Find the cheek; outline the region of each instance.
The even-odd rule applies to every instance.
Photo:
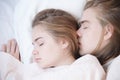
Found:
[[[100,30],[99,32],[95,31],[91,31],[93,32],[85,32],[87,33],[83,35],[81,39],[81,50],[82,50],[87,53],[91,53],[97,46],[100,39],[101,34]]]
[[[50,63],[56,61],[57,59],[58,57],[59,59],[60,51],[57,47],[51,47],[48,49],[44,49],[46,50],[42,55],[42,56],[46,62],[47,61],[50,62]]]
[[[94,45],[95,45],[94,36],[91,36],[90,34],[85,36],[81,39],[81,48],[84,49],[88,49]]]
[[[39,52],[40,56],[44,58],[45,59],[47,59],[49,56],[49,58],[53,56],[54,56],[55,52],[55,49],[50,46],[51,47],[47,46],[46,46],[39,48]]]

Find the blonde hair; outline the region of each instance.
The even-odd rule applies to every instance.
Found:
[[[57,40],[58,38],[62,38],[66,39],[69,43],[69,48],[68,48],[71,53],[72,51],[72,55],[76,58],[80,57],[79,56],[78,51],[78,41],[76,31],[79,27],[79,26],[76,19],[71,15],[68,13],[64,11],[56,9],[48,9],[44,10],[40,12],[36,15],[34,20],[32,24],[33,29],[36,25],[46,25],[44,26],[45,30],[47,30],[53,37],[54,38]]]

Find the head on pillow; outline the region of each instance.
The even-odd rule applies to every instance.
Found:
[[[39,63],[43,67],[47,67],[59,65],[60,62],[60,65],[63,60],[63,63],[66,59],[70,59],[70,56],[73,60],[74,59],[78,57],[78,43],[76,31],[78,28],[79,27],[77,21],[73,16],[66,12],[62,10],[56,9],[47,9],[40,12],[36,15],[32,25],[32,40],[34,45],[34,49],[33,53],[34,53],[33,57],[35,60],[36,56],[37,56],[41,57],[43,62]],[[57,46],[56,44],[57,42]],[[62,61],[61,59],[62,57]]]

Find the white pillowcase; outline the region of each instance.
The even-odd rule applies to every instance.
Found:
[[[14,36],[13,24],[13,20],[14,10],[15,6],[19,0],[0,0],[0,47],[1,49],[1,45],[5,43],[7,43],[8,40],[12,38],[14,38],[15,34]]]
[[[13,19],[14,7],[16,3],[16,1],[14,0],[0,0],[0,48],[2,44],[6,43],[9,39],[14,38],[14,32],[12,27],[13,25]]]
[[[17,6],[16,5],[14,16],[14,29],[16,38],[18,42],[18,46],[19,45],[22,58],[22,61],[25,63],[29,63],[31,54],[33,49],[31,38],[31,24],[33,19],[36,14],[37,13],[42,10],[48,8],[52,8],[61,9],[67,11],[73,15],[77,18],[80,18],[81,14],[81,13],[86,2],[86,0],[21,0]]]

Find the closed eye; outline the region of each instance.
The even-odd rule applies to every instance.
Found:
[[[38,45],[41,46],[45,43],[41,43],[41,44]]]
[[[83,27],[83,29],[87,29],[89,27]]]
[[[89,21],[85,20],[81,21],[80,24],[79,22],[80,28],[85,29],[87,29],[89,26]]]

